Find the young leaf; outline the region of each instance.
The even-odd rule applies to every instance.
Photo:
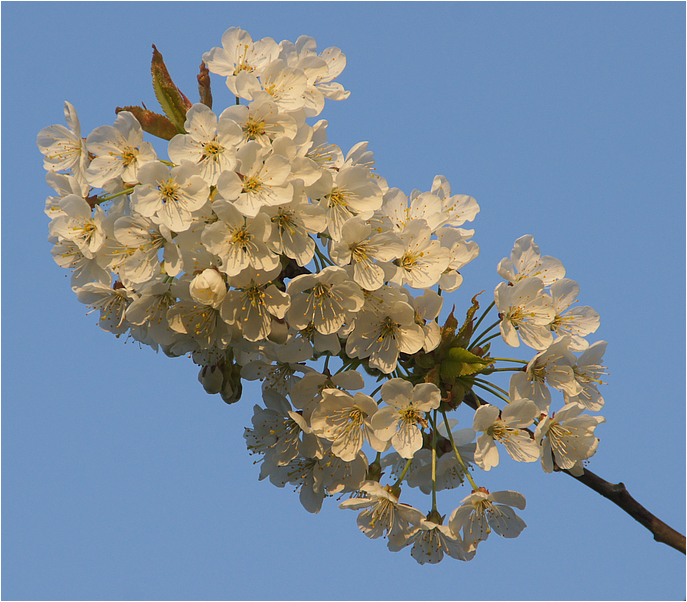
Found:
[[[191,108],[192,104],[186,96],[176,87],[171,78],[166,67],[161,54],[153,44],[153,57],[151,66],[151,70],[153,79],[153,85],[156,96],[165,114],[176,127],[179,133],[185,133],[184,127],[186,112]]]
[[[144,131],[163,139],[170,140],[179,132],[176,126],[165,116],[149,110],[143,107],[135,106],[116,107],[115,112],[126,111],[130,112],[134,115],[141,125]]]

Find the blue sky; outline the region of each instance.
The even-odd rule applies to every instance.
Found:
[[[532,234],[543,253],[559,258],[581,287],[580,304],[596,308],[602,324],[591,340],[608,340],[605,423],[596,430],[602,442],[589,468],[611,482],[623,481],[638,501],[682,533],[685,529],[684,279],[685,173],[685,7],[683,3],[32,3],[2,2],[2,282],[3,286],[2,475],[3,599],[616,599],[659,600],[685,597],[684,556],[651,538],[650,533],[606,500],[563,474],[545,475],[539,466],[504,461],[481,481],[491,490],[514,489],[525,494],[527,529],[514,541],[491,536],[471,562],[420,566],[404,551],[395,554],[358,532],[354,514],[328,499],[320,515],[307,514],[292,491],[261,482],[242,436],[261,393],[249,383],[239,404],[229,406],[202,391],[195,366],[187,358],[170,359],[101,331],[70,290],[68,275],[52,261],[43,206],[49,193],[35,139],[40,128],[62,122],[64,99],[76,106],[84,133],[113,122],[115,105],[155,103],[148,75],[152,43],[161,51],[176,83],[195,99],[195,76],[203,53],[218,44],[226,28],[239,25],[258,38],[291,39],[311,34],[321,49],[338,45],[349,59],[340,80],[352,94],[346,102],[328,102],[321,117],[329,120],[329,139],[346,151],[358,141],[369,140],[378,172],[403,191],[428,190],[436,173],[447,176],[455,192],[475,196],[482,209],[474,224],[482,255],[463,270],[464,285],[449,298],[461,314],[474,293],[489,295],[500,280],[494,267],[522,234]],[[221,78],[214,78],[216,108],[231,102]],[[469,492],[456,490],[445,504],[452,509]]]

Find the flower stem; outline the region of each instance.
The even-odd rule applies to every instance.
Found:
[[[127,195],[134,191],[134,187],[131,187],[119,192],[104,195],[98,198],[97,202],[98,204],[104,202],[111,200],[115,198],[123,195]]]
[[[401,474],[396,481],[392,486],[392,488],[400,486],[400,484],[405,476],[410,467],[413,458],[409,458],[411,459],[408,459],[403,470]]]
[[[332,261],[324,255],[322,253],[319,249],[317,245],[315,245],[315,251],[320,260],[321,261],[323,266],[328,265],[333,265]]]
[[[501,319],[492,324],[487,328],[479,335],[476,337],[474,342],[470,343],[470,348],[473,348],[477,346],[480,342],[483,337],[490,331],[501,323]]]
[[[495,389],[499,391],[508,397],[509,393],[507,391],[488,381],[487,380],[476,377],[475,377],[474,381],[488,385],[494,389]]]
[[[445,411],[441,410],[441,413],[444,419],[446,425],[446,429],[454,452],[458,461],[461,466],[466,477],[472,486],[474,491],[478,489],[478,488],[475,482],[469,472],[467,467],[464,462],[460,454],[457,449],[452,433],[449,426],[449,422],[447,417]]]
[[[492,302],[487,308],[479,319],[473,328],[473,332],[476,331],[479,326],[483,320],[492,308],[494,307],[495,303],[493,300]]]
[[[436,446],[437,442],[436,419],[437,410],[434,410],[433,415],[430,419],[432,426],[432,505],[431,512],[437,512],[436,495],[436,471],[437,455]]]
[[[486,381],[481,382],[477,382],[475,379],[474,385],[488,392],[497,397],[510,404],[511,402],[510,400],[491,388],[492,387],[496,387],[490,383]],[[488,388],[487,384],[490,385]]]
[[[472,349],[478,345],[482,345],[491,340],[500,336],[501,336],[501,332],[499,332],[492,335],[473,344],[471,344],[470,349]],[[482,334],[486,334],[486,332]]]

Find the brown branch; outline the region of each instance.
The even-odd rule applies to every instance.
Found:
[[[556,467],[557,471],[564,472],[590,488],[614,503],[645,527],[654,535],[654,539],[686,554],[686,540],[684,536],[659,519],[640,504],[630,495],[623,483],[613,484],[607,481],[585,468],[583,475],[578,477],[573,475],[567,470],[562,470]],[[464,403],[474,409],[487,403],[472,391],[469,391],[463,400]]]
[[[666,524],[651,513],[634,499],[629,493],[623,483],[613,484],[603,479],[585,468],[583,475],[578,477],[573,475],[567,470],[561,470],[614,503],[654,534],[654,540],[670,546],[684,554],[686,553],[686,541],[684,536]]]

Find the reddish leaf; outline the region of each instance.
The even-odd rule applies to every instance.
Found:
[[[168,118],[163,115],[159,114],[138,106],[128,106],[124,107],[117,107],[115,111],[118,113],[121,111],[129,111],[134,115],[141,125],[144,131],[163,139],[169,140],[179,133],[176,125],[171,122]]]

